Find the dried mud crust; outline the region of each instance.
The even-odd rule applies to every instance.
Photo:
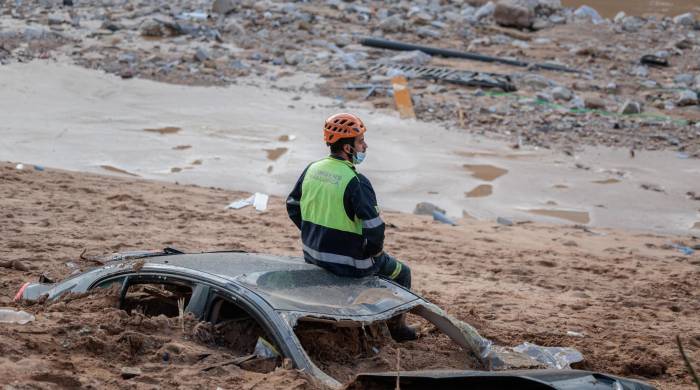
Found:
[[[468,352],[464,351],[450,339],[428,323],[413,316],[408,316],[411,323],[420,323],[420,328],[425,330],[418,340],[398,343],[392,339],[385,322],[381,321],[364,327],[345,327],[327,323],[300,321],[295,330],[296,334],[305,350],[312,360],[319,368],[339,381],[345,383],[353,379],[357,373],[395,371],[398,365],[403,371],[431,369],[479,369],[479,364]]]

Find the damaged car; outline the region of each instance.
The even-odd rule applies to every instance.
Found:
[[[53,300],[72,293],[84,293],[97,289],[111,288],[117,294],[119,307],[129,313],[137,311],[145,315],[175,317],[188,312],[203,324],[202,328],[217,334],[238,356],[257,356],[271,362],[271,369],[277,366],[292,367],[307,373],[310,378],[329,388],[390,388],[415,389],[436,386],[443,388],[461,388],[472,385],[484,389],[516,388],[533,389],[653,389],[645,383],[604,374],[570,369],[552,369],[528,355],[509,348],[495,346],[467,323],[457,320],[429,301],[390,281],[375,277],[354,279],[338,277],[300,258],[241,252],[184,253],[167,247],[164,251],[122,253],[100,260],[101,265],[58,282],[44,279],[36,283],[26,283],[18,290],[15,300]],[[406,313],[421,323],[424,330],[418,340],[398,344],[391,337],[385,322]]]

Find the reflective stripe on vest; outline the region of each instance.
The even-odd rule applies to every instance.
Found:
[[[363,259],[356,259],[352,257],[335,254],[331,253],[321,252],[315,250],[305,245],[302,245],[304,251],[308,253],[312,257],[317,260],[324,262],[351,266],[358,269],[367,269],[373,266],[373,261],[371,258]]]
[[[347,185],[356,177],[356,173],[351,167],[351,163],[333,158],[329,157],[309,165],[302,186],[302,195],[300,202],[302,220],[324,227],[361,235],[363,225],[362,220],[356,218],[352,220],[347,215],[344,204],[344,196]]]

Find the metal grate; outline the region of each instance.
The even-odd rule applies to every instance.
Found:
[[[369,69],[369,73],[377,73],[383,71],[395,70],[402,71],[408,78],[418,78],[438,80],[466,86],[488,88],[498,88],[506,92],[512,92],[517,90],[510,76],[501,74],[468,71],[446,68],[413,66],[407,65],[397,65],[377,64]]]

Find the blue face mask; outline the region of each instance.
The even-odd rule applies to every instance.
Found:
[[[357,152],[352,155],[352,161],[354,165],[358,165],[362,163],[365,159],[366,157],[366,153],[364,152]]]

